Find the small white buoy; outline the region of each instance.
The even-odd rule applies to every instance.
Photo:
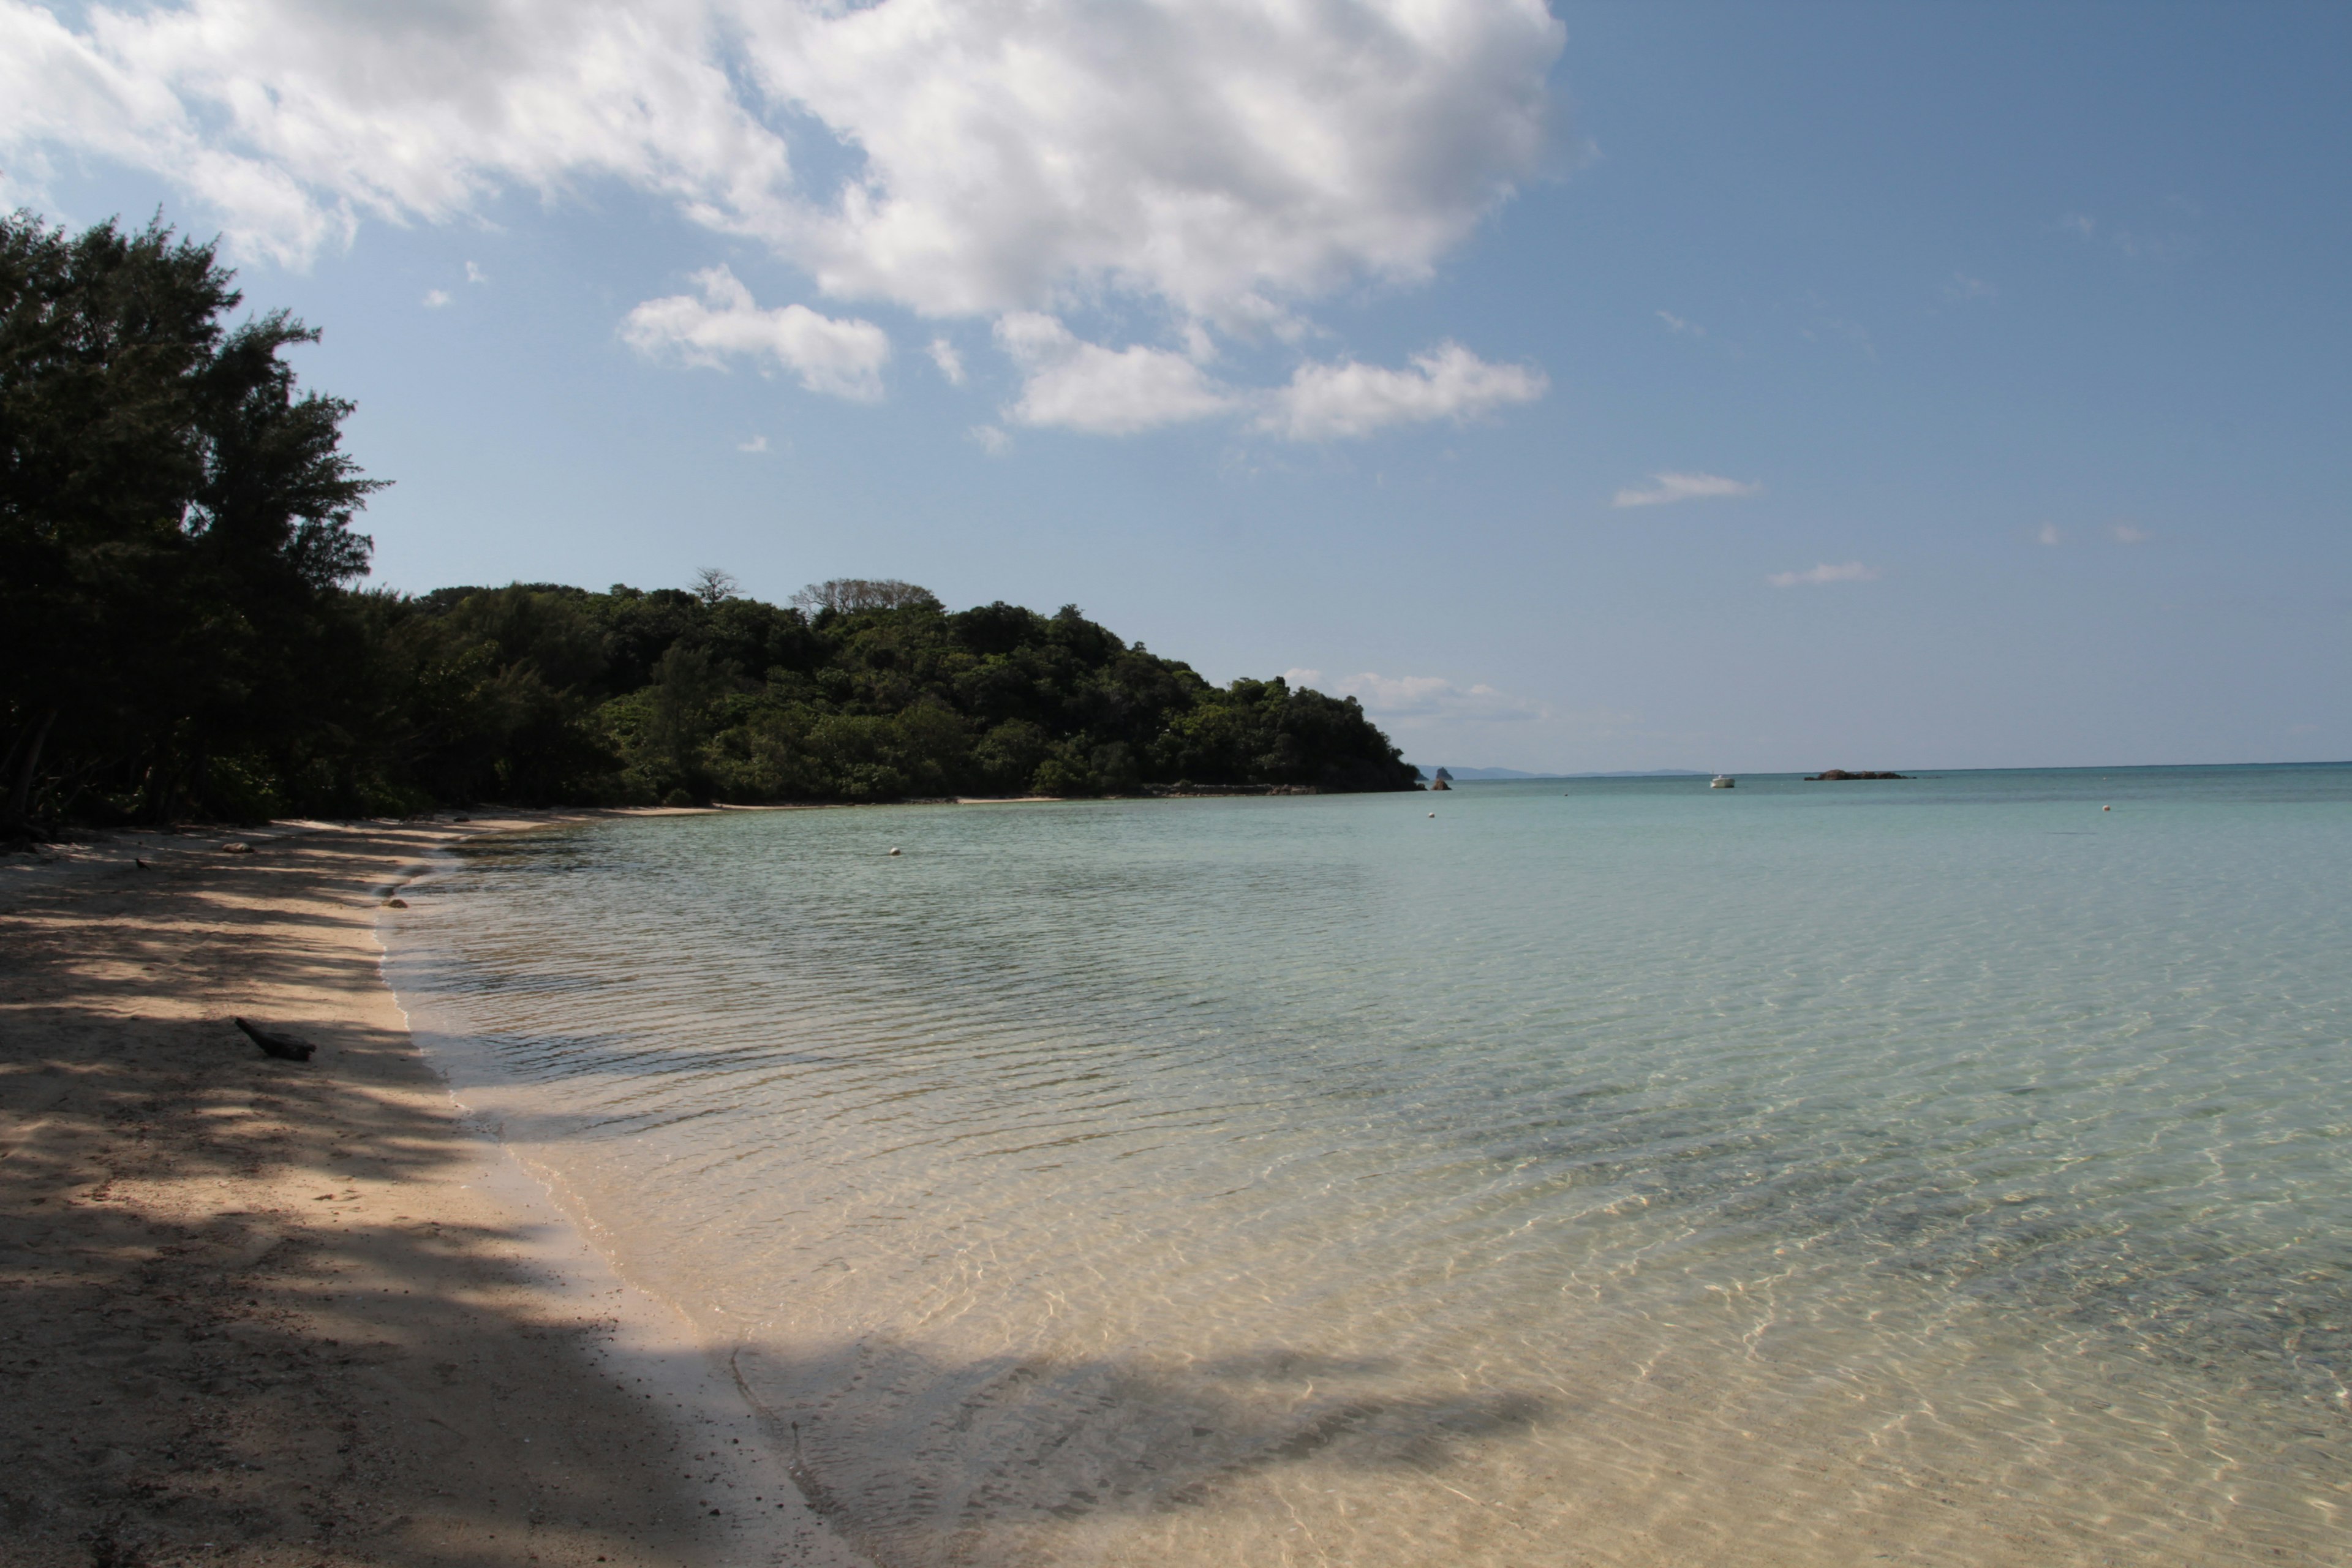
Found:
[[[2111,812],[2113,806],[2109,805],[2102,805],[2103,812]]]
[[[1438,814],[1433,811],[1428,814],[1429,819],[1434,819]]]
[[[897,857],[901,855],[901,849],[896,847],[894,847],[887,851],[888,856]]]

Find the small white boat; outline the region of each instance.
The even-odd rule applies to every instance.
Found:
[[[1717,789],[1727,789],[1736,787],[1736,779],[1729,775],[1718,773],[1711,779],[1709,787]]]

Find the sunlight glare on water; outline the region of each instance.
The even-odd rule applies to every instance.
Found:
[[[2343,1562],[2352,1489],[2352,766],[1969,773],[1889,783],[1556,781],[1411,795],[876,808],[613,820],[477,842],[416,890],[388,936],[400,997],[463,1091],[579,1205],[623,1266],[726,1342],[820,1511],[878,1564],[2172,1563]]]

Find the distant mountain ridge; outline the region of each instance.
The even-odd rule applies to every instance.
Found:
[[[1666,777],[1711,777],[1706,770],[1658,769],[1565,773],[1539,773],[1503,768],[1475,768],[1445,764],[1445,770],[1453,780],[1459,782],[1545,779]],[[1438,770],[1434,765],[1419,765],[1423,778],[1432,778]]]

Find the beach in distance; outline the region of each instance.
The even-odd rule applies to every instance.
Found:
[[[8,1347],[27,1420],[12,1425],[7,1526],[27,1562],[849,1563],[2237,1563],[2337,1561],[2352,1482],[2350,978],[2352,766],[1946,773],[1825,788],[1789,774],[1462,783],[1453,794],[518,816],[392,826],[276,825],[228,855],[216,837],[119,839],[11,873],[8,922]],[[270,1061],[233,1031],[239,1014],[319,1041],[314,1063]]]

